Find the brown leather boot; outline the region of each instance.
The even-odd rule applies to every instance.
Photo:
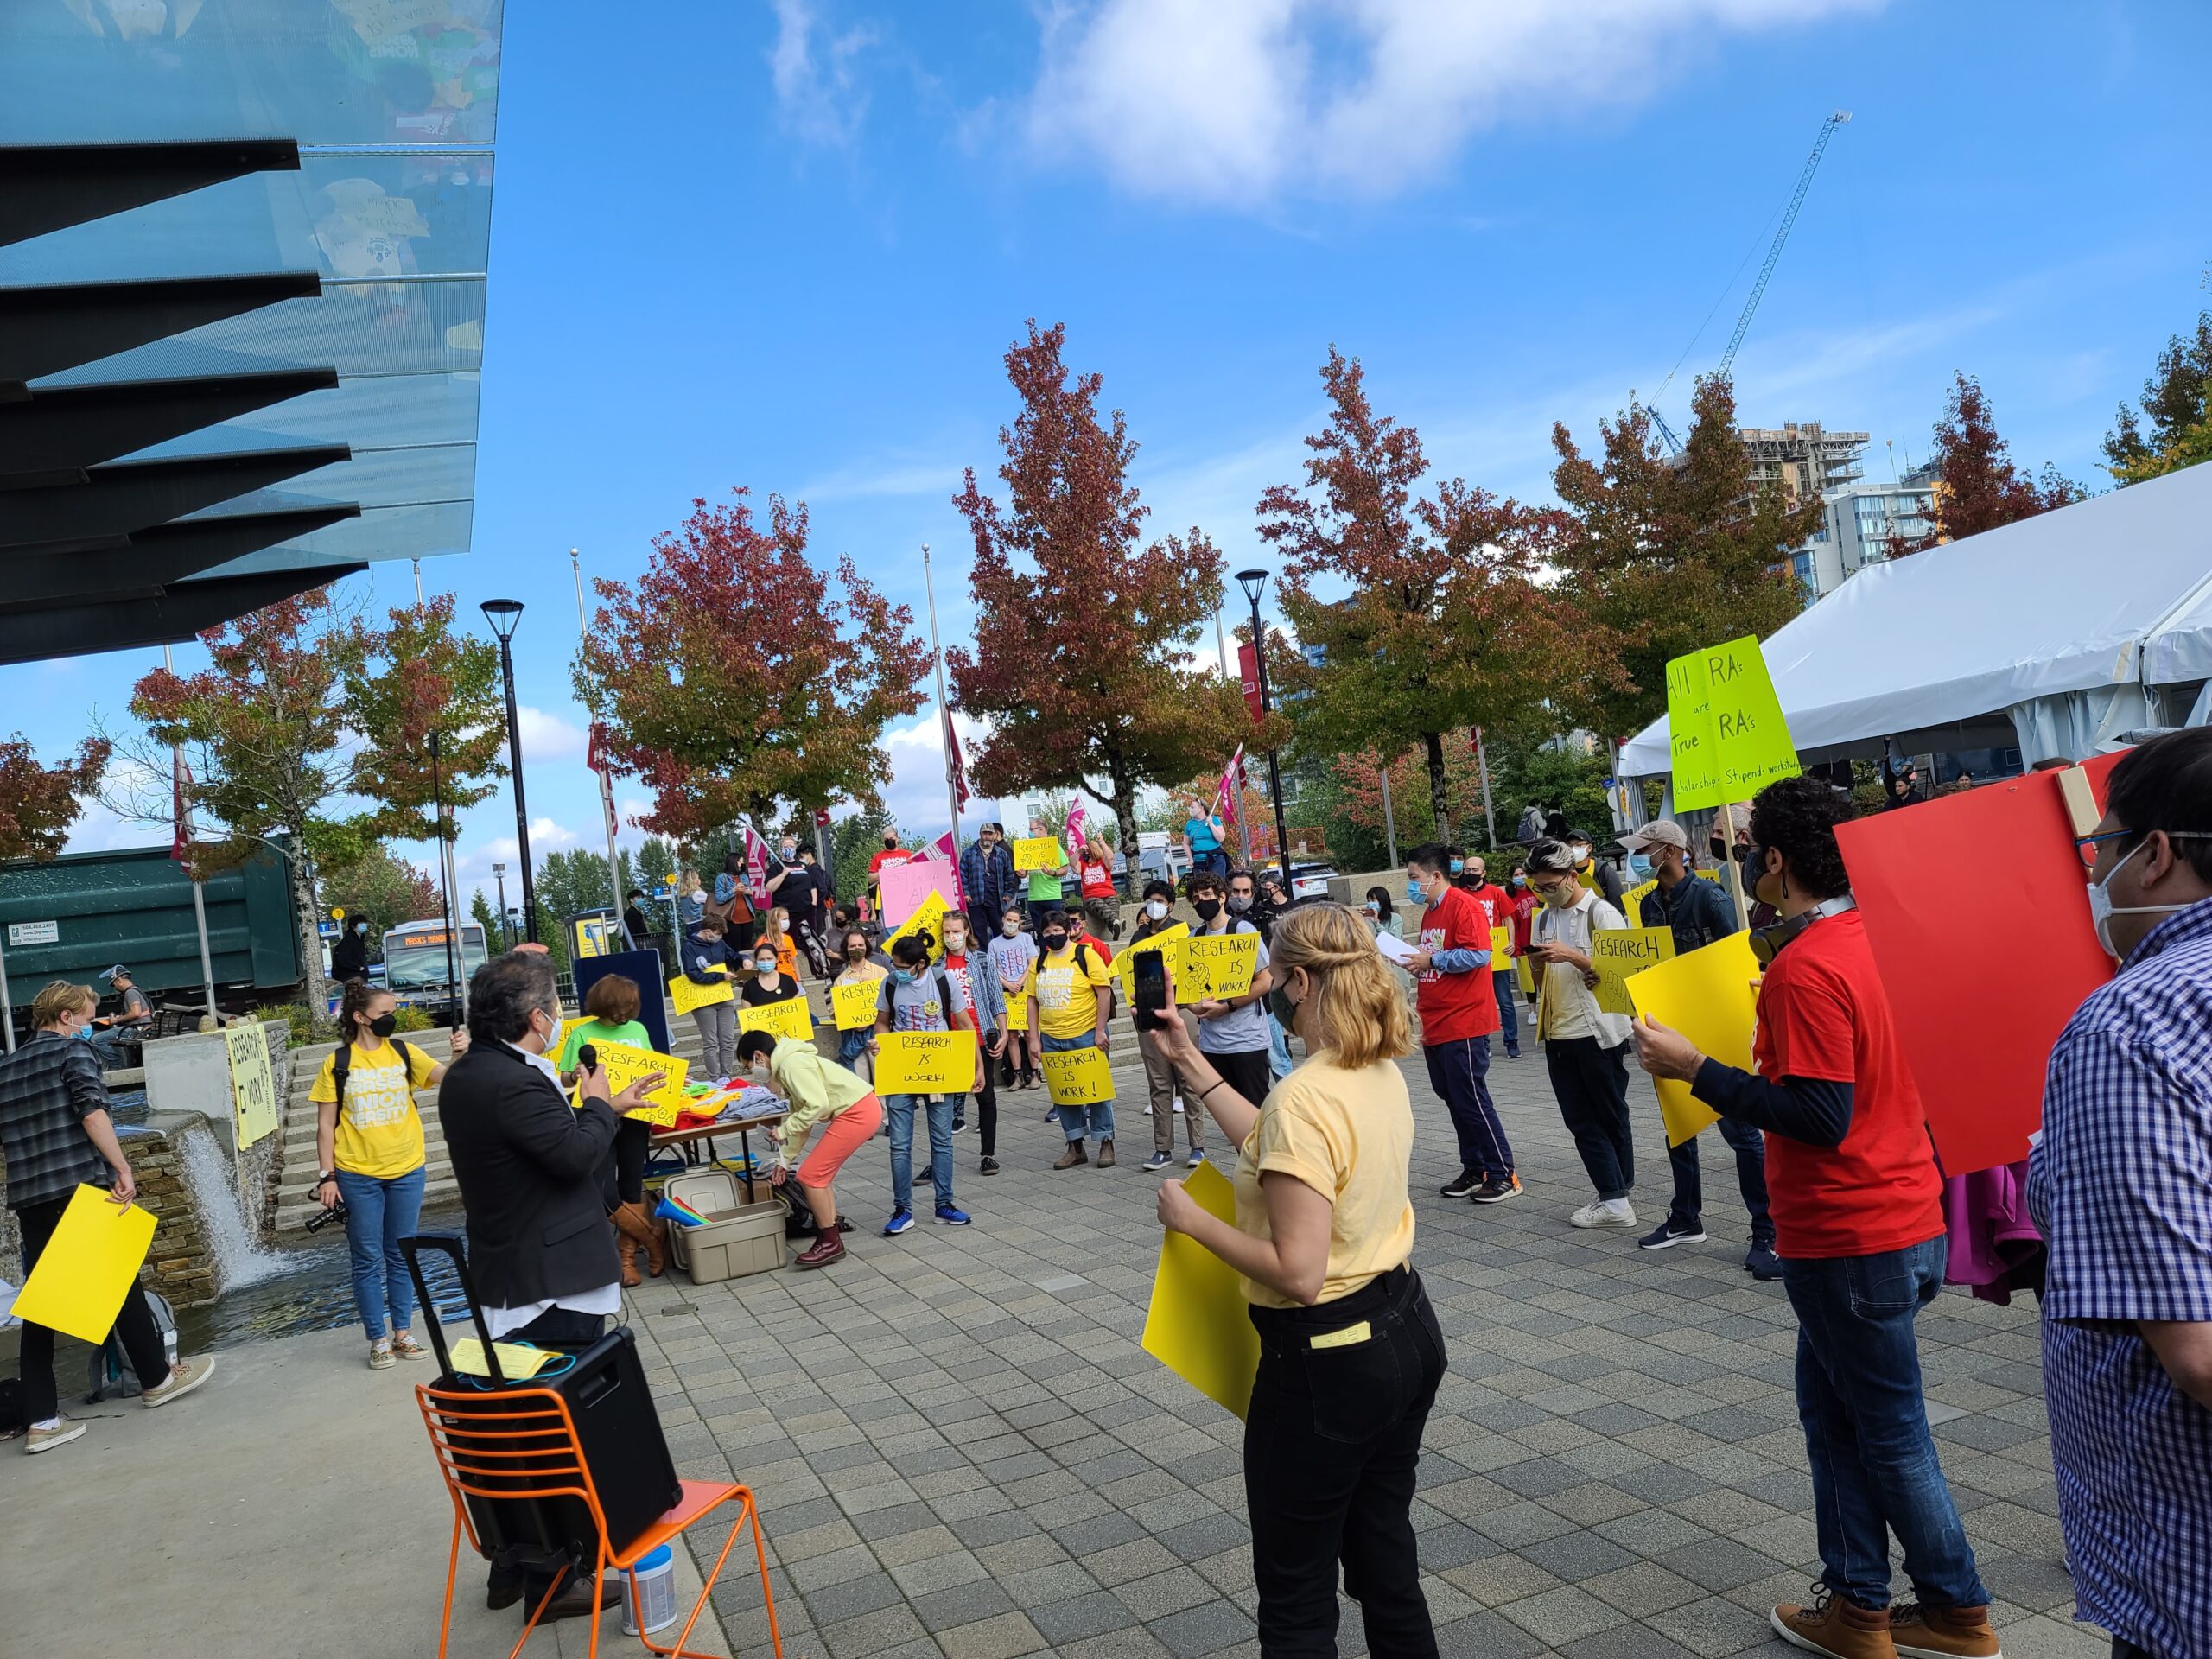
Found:
[[[667,1223],[649,1213],[640,1202],[630,1206],[644,1226],[645,1231],[640,1241],[646,1255],[646,1271],[651,1276],[658,1277],[664,1273],[666,1263]]]
[[[1895,1659],[1897,1653],[1891,1635],[1891,1615],[1888,1609],[1869,1610],[1830,1592],[1822,1586],[1811,1605],[1778,1605],[1770,1616],[1773,1630],[1790,1644],[1806,1651],[1832,1656],[1836,1659]]]
[[[642,1277],[635,1266],[636,1243],[628,1231],[617,1224],[617,1242],[621,1287],[626,1289],[638,1287],[642,1282]]]
[[[658,1230],[645,1212],[642,1204],[620,1204],[610,1217],[618,1230],[618,1246],[626,1274],[635,1274],[634,1259],[638,1249],[645,1252],[648,1271],[658,1277],[664,1268],[664,1224]],[[625,1278],[626,1287],[632,1287],[640,1281],[633,1276]]]
[[[1999,1641],[1988,1618],[1986,1606],[1938,1606],[1907,1601],[1891,1609],[1892,1642],[1897,1654],[1910,1659],[2002,1659]]]

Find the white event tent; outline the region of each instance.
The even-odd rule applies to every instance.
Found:
[[[1878,754],[1885,736],[1906,753],[2019,746],[2024,760],[2086,758],[2121,732],[2153,726],[2205,723],[2212,710],[2212,469],[2208,463],[1863,570],[1763,642],[1764,654],[1796,746],[1807,764]],[[1663,715],[1622,747],[1617,773],[1624,780],[1666,777],[1670,766],[1669,728]]]

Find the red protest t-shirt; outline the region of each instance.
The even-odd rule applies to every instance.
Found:
[[[1759,996],[1752,1054],[1758,1075],[1776,1084],[1790,1076],[1853,1084],[1852,1124],[1841,1145],[1830,1150],[1770,1133],[1766,1137],[1770,1198],[1779,1254],[1787,1258],[1834,1258],[1904,1249],[1945,1232],[1941,1185],[1918,1092],[1897,1038],[1891,1010],[1878,979],[1860,913],[1854,909],[1815,922],[1786,945],[1766,971]]]
[[[1432,969],[1418,976],[1417,1001],[1424,1044],[1431,1046],[1490,1034],[1500,1027],[1491,969],[1448,974]],[[1491,943],[1489,911],[1471,894],[1453,887],[1423,913],[1417,948],[1429,954],[1448,950],[1489,950]]]

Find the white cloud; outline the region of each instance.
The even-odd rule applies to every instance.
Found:
[[[1520,0],[1096,0],[1047,14],[1041,73],[1028,105],[1030,136],[1046,149],[1090,152],[1121,185],[1138,194],[1237,207],[1296,189],[1383,196],[1442,170],[1471,134],[1509,122],[1640,103],[1682,61],[1719,34],[1807,24],[1831,14],[1876,10],[1883,0],[1810,0],[1786,8],[1765,0],[1560,0],[1539,7]]]
[[[780,114],[786,127],[808,142],[835,147],[845,147],[855,138],[867,113],[868,97],[858,83],[856,59],[877,39],[873,30],[860,26],[817,37],[819,10],[814,0],[773,0],[778,23],[777,37],[767,55]]]
[[[517,710],[522,753],[525,765],[541,761],[582,761],[588,748],[588,731],[556,715],[528,704],[518,704]]]

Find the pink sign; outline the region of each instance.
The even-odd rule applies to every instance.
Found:
[[[906,921],[932,891],[942,895],[948,906],[959,908],[956,870],[952,865],[940,859],[913,859],[901,864],[883,866],[880,874],[884,923],[893,929]]]

